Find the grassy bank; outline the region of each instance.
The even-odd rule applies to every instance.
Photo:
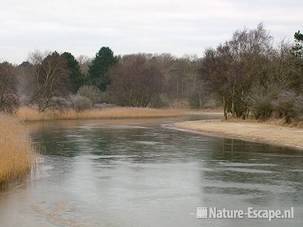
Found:
[[[211,121],[191,121],[176,123],[173,125],[178,129],[213,136],[232,138],[255,142],[265,143],[277,145],[290,147],[299,149],[303,149],[303,129],[287,127],[275,124],[270,123],[253,121],[249,122],[243,121],[217,121],[213,120]]]
[[[40,112],[34,109],[26,107],[23,107],[18,110],[16,114],[18,118],[24,121],[32,121],[55,120],[70,120],[93,119],[115,119],[138,118],[149,118],[172,117],[184,116],[185,112],[184,110],[170,109],[162,109],[140,108],[118,107],[107,108],[101,109],[96,109],[88,110],[80,112],[77,112],[73,110],[69,110],[58,112],[60,111],[50,111]]]
[[[25,129],[17,120],[11,117],[0,115],[0,184],[5,183],[13,179],[15,179],[24,175],[30,170],[34,162],[34,155],[30,138],[29,138]]]

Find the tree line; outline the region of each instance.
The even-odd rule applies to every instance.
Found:
[[[14,112],[21,105],[28,105],[36,107],[41,111],[49,109],[54,109],[63,110],[67,108],[84,109],[89,108],[99,103],[108,103],[122,106],[145,107],[161,107],[178,105],[178,103],[187,103],[191,95],[204,93],[203,89],[198,90],[198,58],[185,57],[183,58],[177,58],[169,54],[154,55],[152,54],[137,54],[121,56],[115,56],[112,50],[107,47],[102,47],[93,59],[81,57],[77,59],[70,53],[66,52],[61,54],[57,52],[46,53],[36,52],[32,53],[28,60],[19,65],[14,65],[7,62],[0,63],[0,83],[4,88],[0,97],[0,110],[8,112]],[[201,96],[201,100],[205,98]]]
[[[201,76],[209,83],[211,87],[222,99],[225,118],[230,114],[235,117],[246,119],[251,114],[257,119],[265,119],[274,116],[284,118],[288,123],[293,119],[298,119],[302,118],[303,112],[303,56],[303,51],[302,47],[303,39],[303,35],[299,31],[294,34],[295,44],[289,44],[282,41],[278,47],[273,47],[271,35],[264,29],[261,23],[256,29],[250,30],[244,30],[235,32],[232,39],[220,45],[215,49],[207,49],[201,63]]]
[[[109,47],[102,47],[92,59],[84,57],[75,58],[72,54],[67,52],[61,53],[56,52],[46,53],[36,52],[31,54],[28,60],[19,65],[14,65],[7,62],[0,63],[0,111],[13,112],[21,105],[30,105],[36,107],[40,110],[74,108],[80,111],[100,103],[108,103],[124,106],[145,107],[188,106],[196,108],[222,106],[226,119],[229,115],[244,119],[249,116],[253,116],[258,119],[265,119],[273,116],[282,117],[288,122],[294,119],[300,119],[303,112],[303,96],[302,92],[303,80],[303,34],[299,31],[294,34],[294,42],[288,43],[282,42],[278,45],[274,45],[272,37],[261,24],[255,29],[244,29],[235,32],[230,40],[226,41],[215,48],[210,48],[205,51],[202,57],[187,56],[179,58],[169,54],[136,54],[120,56],[116,56]]]

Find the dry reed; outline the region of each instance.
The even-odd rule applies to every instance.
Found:
[[[31,168],[34,161],[34,156],[32,144],[30,139],[24,126],[20,123],[15,118],[8,116],[0,115],[0,184],[2,184],[25,175]]]
[[[139,118],[137,119],[144,118],[149,118],[172,117],[176,117],[181,116],[185,114],[185,110],[169,109],[163,109],[141,108],[117,107],[106,108],[102,109],[93,109],[80,112],[77,112],[73,110],[59,111],[50,111],[40,112],[35,109],[27,107],[21,107],[17,112],[17,117],[24,121],[32,121],[55,120],[69,120],[92,119],[116,119]]]

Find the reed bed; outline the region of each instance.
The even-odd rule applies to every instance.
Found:
[[[184,116],[186,111],[178,109],[163,109],[141,108],[119,107],[114,107],[99,109],[94,109],[78,112],[73,110],[57,111],[50,111],[40,112],[33,108],[25,107],[21,107],[16,114],[18,118],[24,121],[34,121],[57,120],[70,120],[93,119],[116,119],[139,118],[137,119],[144,118],[152,118],[173,117]]]
[[[33,147],[30,139],[24,126],[16,119],[12,117],[4,115],[0,115],[0,185],[9,181],[23,176],[30,171],[34,163],[34,156]]]

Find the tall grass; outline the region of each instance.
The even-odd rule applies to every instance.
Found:
[[[73,110],[59,111],[50,111],[40,112],[35,109],[27,107],[21,107],[17,112],[17,117],[22,120],[26,121],[61,120],[67,120],[90,119],[115,119],[138,118],[149,118],[172,117],[176,117],[181,116],[185,114],[185,110],[169,109],[163,109],[141,108],[117,107],[106,108],[102,109],[94,109],[78,112]]]
[[[19,178],[27,173],[31,168],[34,162],[34,155],[32,147],[31,141],[24,126],[20,123],[14,118],[8,116],[0,115],[0,183],[1,185],[13,179]]]

